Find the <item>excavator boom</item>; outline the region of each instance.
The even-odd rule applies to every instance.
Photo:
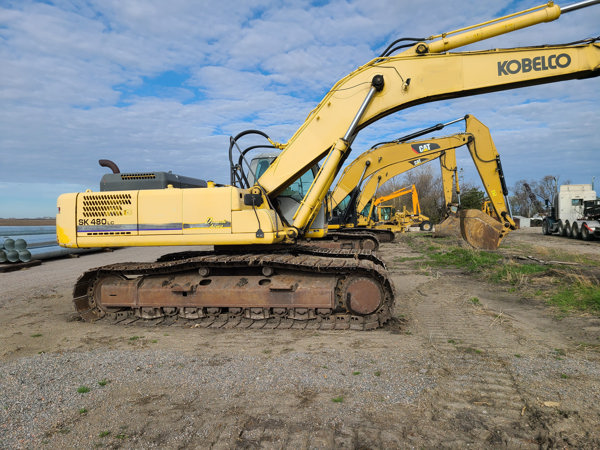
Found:
[[[434,159],[442,157],[446,152],[460,146],[465,145],[469,136],[465,134],[457,134],[447,137],[408,141],[403,138],[389,142],[379,144],[358,156],[344,171],[334,189],[331,196],[331,210],[338,208],[334,228],[346,226],[354,221],[356,212],[363,211],[379,187],[392,178],[396,176]],[[446,125],[465,119],[463,118],[444,124],[439,124],[428,129],[440,130]],[[343,202],[343,209],[337,206]],[[419,136],[422,132],[411,134]]]
[[[456,53],[397,56],[375,59],[338,82],[309,116],[297,133],[289,140],[281,154],[259,181],[268,194],[275,195],[289,183],[281,180],[293,180],[314,163],[327,155],[340,137],[344,135],[346,126],[353,121],[352,112],[358,109],[374,76],[382,76],[385,84],[381,91],[374,97],[356,125],[356,131],[383,117],[403,109],[427,102],[487,93],[570,79],[591,77],[600,75],[600,44],[595,42],[586,45],[541,47]],[[306,205],[298,211],[294,226],[302,230],[313,218]],[[337,168],[348,145],[331,155],[339,155],[327,161]],[[299,153],[303,159],[298,160]]]
[[[357,205],[353,211],[362,211],[370,204],[369,213],[358,221],[359,225],[366,226],[370,224],[373,208],[384,202],[405,194],[412,193],[413,214],[420,214],[420,206],[416,189],[408,187],[375,199],[375,194],[378,188],[391,178],[402,174],[426,162],[439,158],[442,177],[442,187],[446,208],[452,202],[453,188],[459,195],[459,190],[455,150],[463,145],[467,147],[490,200],[490,204],[499,220],[491,221],[484,215],[475,210],[461,211],[457,214],[451,214],[448,219],[436,227],[436,234],[461,236],[475,248],[496,249],[508,231],[516,227],[509,213],[506,198],[507,192],[500,158],[488,128],[472,115],[465,115],[465,132],[445,137],[424,140],[403,142],[390,142],[363,153],[346,168],[333,193],[334,199],[342,197],[348,190],[350,186],[361,186],[362,180],[368,176],[355,200]],[[415,158],[415,153],[421,155]]]

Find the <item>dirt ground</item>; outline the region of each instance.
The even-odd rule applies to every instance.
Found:
[[[375,331],[249,330],[127,326],[88,324],[75,319],[70,292],[77,277],[88,268],[125,260],[151,260],[173,249],[135,248],[45,262],[40,266],[0,275],[0,366],[8,367],[15,378],[21,365],[31,364],[30,382],[41,391],[54,385],[53,404],[44,406],[44,399],[16,408],[5,391],[0,397],[5,414],[0,413],[0,439],[14,439],[7,447],[218,448],[429,448],[433,447],[600,448],[600,317],[587,314],[562,315],[538,298],[528,298],[509,286],[487,283],[455,269],[423,270],[416,253],[402,239],[382,246],[380,253],[388,265],[396,289],[395,324]],[[513,232],[500,249],[506,255],[526,255],[533,246],[547,248],[550,260],[556,249],[600,261],[600,243],[541,236],[538,228]],[[87,394],[78,394],[73,390],[82,383],[82,373],[94,380],[107,379],[110,383]],[[72,377],[45,379],[43,374],[67,369],[49,365],[67,364]],[[51,417],[44,416],[44,409],[52,411]]]

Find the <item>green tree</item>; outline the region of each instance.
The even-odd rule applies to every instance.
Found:
[[[461,196],[461,209],[476,209],[481,210],[485,197],[485,193],[479,189],[475,187],[471,187],[466,189],[462,191]]]

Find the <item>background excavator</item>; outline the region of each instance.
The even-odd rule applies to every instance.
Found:
[[[441,235],[452,235],[461,237],[475,248],[496,249],[503,238],[515,225],[509,213],[506,197],[508,193],[499,156],[488,128],[472,115],[443,124],[439,124],[424,131],[442,129],[445,125],[465,120],[465,132],[443,137],[424,140],[408,141],[404,138],[377,146],[362,154],[345,169],[332,194],[332,204],[336,207],[330,228],[341,229],[348,227],[354,231],[362,228],[371,231],[378,228],[373,217],[377,189],[393,177],[400,175],[422,164],[439,158],[441,171],[444,202],[449,218],[436,227],[436,234]],[[456,206],[451,205],[453,188],[459,193],[458,178],[456,174],[456,163],[455,150],[466,145],[477,169],[485,189],[490,199],[490,207],[496,214],[499,220],[490,220],[489,216],[477,210],[462,210],[458,213]],[[391,226],[382,225],[378,227],[383,230],[398,231]],[[419,218],[421,222],[429,219]],[[405,226],[410,224],[405,220]]]
[[[57,235],[60,245],[67,247],[95,247],[189,245],[213,245],[215,250],[167,255],[154,263],[121,263],[86,271],[74,287],[74,305],[84,320],[146,321],[191,321],[201,325],[278,327],[285,326],[367,329],[378,327],[389,319],[394,299],[393,288],[383,263],[371,252],[328,251],[296,244],[300,237],[326,235],[324,201],[333,182],[349,154],[351,144],[362,128],[387,115],[426,102],[466,96],[569,79],[592,77],[600,74],[600,48],[596,38],[573,44],[454,53],[450,50],[497,35],[558,18],[562,8],[552,3],[482,24],[428,38],[396,41],[382,54],[337,82],[286,144],[268,143],[283,150],[251,187],[226,186],[208,182],[207,187],[143,189],[136,177],[129,177],[109,191],[62,194],[58,200]],[[563,8],[563,13],[592,4],[593,0]],[[323,161],[315,175],[311,170],[318,161]],[[236,139],[231,145],[239,149]]]
[[[383,242],[391,242],[394,238],[394,232],[385,227],[370,227],[366,230],[369,215],[366,211],[372,211],[369,203],[378,189],[390,179],[432,160],[443,157],[446,151],[451,150],[466,143],[467,136],[460,135],[444,138],[435,138],[423,140],[411,140],[417,137],[442,129],[446,126],[464,120],[465,116],[446,123],[442,123],[394,140],[377,144],[360,155],[345,168],[330,196],[329,210],[333,212],[328,225],[329,233],[333,230],[338,233],[346,232],[355,233],[365,230],[369,233],[375,233],[378,239]]]
[[[422,231],[431,231],[433,226],[428,217],[422,214],[421,208],[418,196],[418,192],[414,183],[412,186],[402,188],[391,193],[377,198],[372,203],[374,209],[376,207],[378,222],[382,223],[387,221],[389,223],[396,226],[398,232],[404,232],[409,228],[415,226],[419,226]],[[409,194],[411,198],[412,209],[408,210],[405,205],[400,211],[392,206],[381,205],[384,203],[401,197]],[[373,226],[380,226],[377,223]]]

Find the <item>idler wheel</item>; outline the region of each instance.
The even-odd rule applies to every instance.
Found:
[[[383,302],[384,296],[382,289],[377,281],[373,279],[365,277],[353,277],[344,281],[342,289],[341,295],[347,309],[351,312],[358,315],[366,315],[371,314],[377,311]]]
[[[363,250],[367,250],[374,251],[378,249],[378,243],[375,239],[369,238],[363,238],[362,243],[361,241],[361,246]]]

